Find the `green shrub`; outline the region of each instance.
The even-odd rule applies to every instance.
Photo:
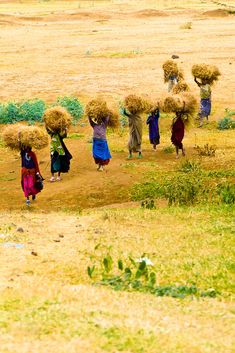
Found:
[[[81,118],[84,112],[83,107],[79,100],[75,97],[63,96],[65,97],[58,97],[57,100],[57,104],[58,104],[67,109],[70,114],[72,115],[73,119],[73,124],[75,125]]]
[[[199,197],[200,191],[203,185],[202,180],[195,175],[190,176],[183,174],[181,174],[167,180],[163,188],[163,193],[168,202],[168,205],[191,205],[198,201]]]
[[[153,210],[151,209],[156,209],[156,207],[153,199],[148,199],[141,202],[141,207],[143,208]]]
[[[224,118],[220,120],[219,119],[218,125],[219,126],[217,126],[219,130],[235,129],[235,120],[234,120],[230,117],[226,117]]]
[[[222,203],[229,204],[234,204],[235,202],[235,185],[227,182],[219,185],[218,186],[218,191],[217,191],[219,196]]]
[[[46,107],[45,102],[39,99],[35,99],[33,100],[29,100],[21,102],[10,102],[3,104],[0,105],[0,123],[3,124],[10,124],[15,123],[21,121],[28,121],[29,123],[33,123],[37,121],[41,121],[43,115]]]

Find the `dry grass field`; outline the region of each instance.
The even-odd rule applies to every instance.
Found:
[[[171,117],[163,114],[160,120],[161,142],[156,153],[151,150],[146,125],[143,130],[143,160],[127,160],[128,127],[108,132],[108,141],[113,158],[105,173],[97,173],[91,154],[91,129],[84,117],[70,132],[66,143],[73,156],[70,172],[60,182],[50,184],[49,147],[37,153],[45,183],[44,189],[30,209],[26,207],[20,185],[20,159],[18,154],[5,148],[0,138],[0,353],[97,353],[101,352],[150,353],[234,353],[234,256],[235,204],[219,204],[217,195],[213,194],[208,202],[204,201],[188,206],[168,206],[166,198],[158,198],[153,194],[156,209],[141,209],[142,194],[149,192],[155,183],[163,183],[172,177],[192,176],[182,172],[188,160],[196,170],[196,177],[202,175],[211,189],[224,182],[235,183],[235,130],[217,130],[217,121],[224,117],[226,108],[234,111],[235,89],[234,71],[235,61],[234,35],[235,13],[235,2],[227,0],[218,1],[200,0],[128,0],[22,1],[0,1],[0,51],[1,82],[0,102],[40,98],[51,104],[58,96],[75,95],[83,104],[100,93],[111,104],[118,105],[128,93],[144,94],[156,98],[160,97],[168,90],[163,81],[162,63],[174,54],[179,55],[178,63],[183,68],[187,82],[195,96],[200,96],[191,74],[192,65],[201,61],[217,65],[221,71],[221,79],[213,86],[212,113],[209,123],[200,129],[195,126],[188,130],[185,137],[186,158],[175,159],[174,153],[169,153]],[[159,297],[147,291],[114,290],[109,286],[94,285],[100,281],[98,271],[95,278],[89,278],[86,268],[96,262],[100,266],[105,256],[111,255],[115,263],[120,259],[139,259],[144,253],[154,264],[158,286],[195,286],[201,291],[215,291],[216,297],[187,296],[183,299],[167,296]],[[207,144],[216,146],[215,157],[199,156],[195,146]],[[191,28],[184,28],[190,21]],[[0,125],[0,134],[5,126]]]

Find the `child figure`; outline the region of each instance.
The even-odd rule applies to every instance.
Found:
[[[148,125],[149,129],[149,138],[150,142],[153,146],[153,150],[156,151],[156,146],[160,143],[159,124],[158,125],[160,115],[159,106],[158,107],[154,109],[148,117],[146,123]]]
[[[111,157],[112,159],[109,149],[107,141],[106,134],[107,126],[109,121],[109,117],[108,116],[105,118],[100,122],[94,120],[89,117],[89,120],[90,124],[93,129],[93,157],[96,164],[98,165],[97,170],[101,172],[104,171],[104,167],[109,164]]]
[[[32,200],[35,200],[36,196],[36,194],[40,192],[41,191],[37,186],[37,181],[40,180],[42,181],[43,179],[41,176],[37,159],[36,154],[32,151],[31,147],[24,147],[26,148],[21,148],[21,163],[22,167],[21,172],[21,183],[24,194],[26,198],[26,203],[29,207],[30,203],[30,199],[29,196],[32,196]]]
[[[171,140],[174,145],[175,145],[176,151],[176,158],[179,158],[179,149],[183,150],[182,151],[182,155],[185,156],[185,150],[183,146],[182,141],[184,136],[184,132],[185,128],[183,119],[182,118],[182,112],[177,112],[172,124],[172,131]]]
[[[200,88],[200,98],[201,96],[200,105],[200,111],[198,115],[200,119],[200,128],[203,124],[203,118],[205,118],[205,116],[208,122],[208,118],[211,112],[211,87],[207,80],[206,79],[202,79],[201,82],[198,81],[196,77],[195,76],[194,80]]]

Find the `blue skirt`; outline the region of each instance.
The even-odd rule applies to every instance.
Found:
[[[203,117],[208,117],[210,115],[211,111],[211,99],[209,98],[207,99],[201,99],[200,106],[200,115],[203,119]]]
[[[102,139],[94,138],[93,139],[93,157],[95,160],[96,164],[108,164],[111,157],[111,155],[108,146],[107,141]]]

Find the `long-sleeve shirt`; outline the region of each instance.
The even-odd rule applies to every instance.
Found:
[[[90,125],[92,126],[93,130],[93,138],[96,138],[106,140],[106,132],[107,126],[109,119],[107,116],[106,119],[100,124],[95,123],[94,121],[89,118]]]

